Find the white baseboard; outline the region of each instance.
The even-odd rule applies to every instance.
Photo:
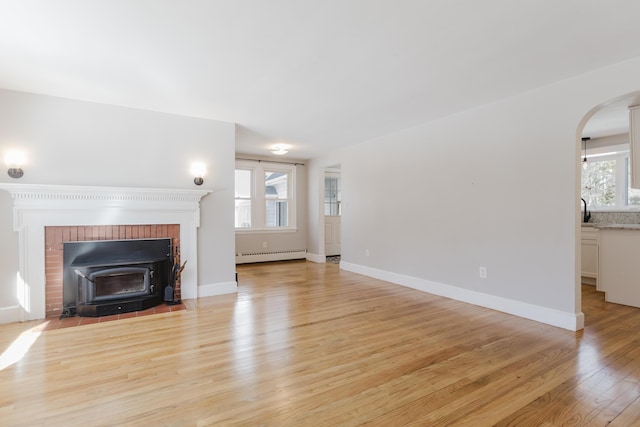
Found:
[[[20,322],[21,321],[20,316],[21,311],[20,306],[16,305],[17,306],[12,306],[4,307],[0,308],[0,324]]]
[[[316,263],[326,263],[326,256],[324,255],[309,253],[306,254],[306,259],[309,261]]]
[[[252,263],[261,262],[280,261],[300,259],[306,259],[307,253],[304,251],[286,251],[284,252],[265,253],[259,254],[240,254],[236,255],[236,264]]]
[[[518,301],[444,284],[395,273],[342,261],[339,268],[349,271],[440,296],[491,309],[573,331],[584,329],[584,314],[581,312],[577,314],[562,311]]]
[[[198,298],[212,296],[234,293],[238,292],[237,291],[237,282],[224,282],[212,284],[205,285],[201,285],[197,287],[198,291]]]

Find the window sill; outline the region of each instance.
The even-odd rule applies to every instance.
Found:
[[[285,228],[284,227],[280,228],[271,228],[249,229],[242,229],[236,228],[235,230],[236,234],[261,234],[284,233],[293,233],[298,231],[298,228],[289,227]]]
[[[589,212],[596,212],[617,213],[615,212],[624,213],[640,213],[640,206],[636,206],[632,207],[623,208],[617,207],[606,207],[588,208]]]

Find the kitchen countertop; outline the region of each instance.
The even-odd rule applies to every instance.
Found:
[[[612,224],[602,223],[604,224],[598,223],[585,223],[581,223],[582,227],[588,227],[602,229],[609,229],[632,230],[640,230],[640,224]]]

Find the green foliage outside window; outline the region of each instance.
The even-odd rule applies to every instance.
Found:
[[[582,188],[581,195],[587,202],[590,207],[615,206],[616,200],[616,159],[610,160],[590,161],[582,172]]]

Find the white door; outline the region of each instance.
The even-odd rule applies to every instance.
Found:
[[[340,255],[341,251],[340,242],[341,228],[341,189],[340,174],[337,172],[325,172],[324,199],[325,231],[325,256],[331,256]]]
[[[325,256],[331,256],[340,255],[340,216],[325,216]]]

